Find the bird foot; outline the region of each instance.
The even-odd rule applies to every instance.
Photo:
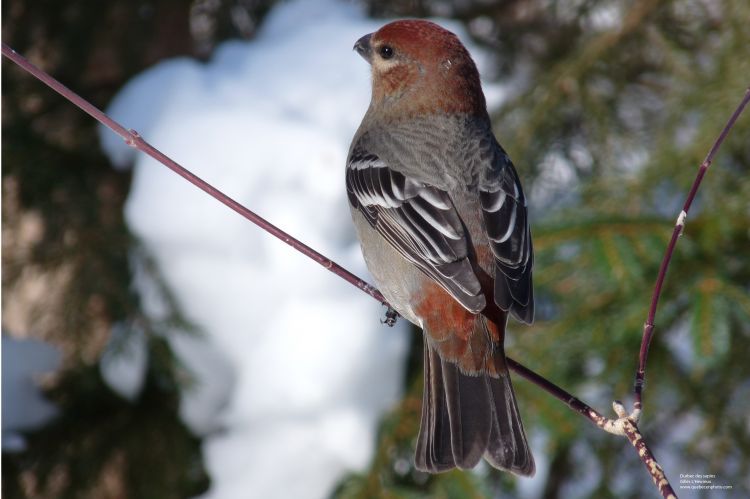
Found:
[[[381,320],[381,324],[385,324],[389,327],[393,327],[396,323],[399,316],[398,312],[390,306],[386,304],[383,304],[388,307],[385,313],[385,317]]]

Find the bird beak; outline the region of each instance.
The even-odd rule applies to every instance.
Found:
[[[354,45],[353,49],[357,51],[369,64],[372,60],[372,49],[370,41],[372,36],[372,33],[364,36],[359,39]]]

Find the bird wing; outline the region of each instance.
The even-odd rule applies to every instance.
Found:
[[[479,281],[468,258],[469,245],[464,226],[451,199],[446,191],[413,178],[392,168],[376,155],[354,149],[348,161],[346,171],[346,182],[349,201],[352,207],[358,210],[372,227],[376,230],[404,257],[437,282],[471,313],[479,313],[487,304]]]
[[[528,222],[526,202],[518,176],[508,156],[498,143],[493,140],[487,145],[493,149],[489,156],[493,158],[491,168],[487,169],[484,178],[480,180],[479,191],[484,223],[491,249],[495,259],[494,301],[502,309],[510,312],[518,319],[526,323],[533,322],[534,309],[533,288],[532,282],[533,250],[530,230]]]

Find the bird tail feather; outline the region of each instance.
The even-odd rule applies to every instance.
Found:
[[[417,469],[433,473],[446,471],[456,467],[463,469],[473,468],[483,456],[493,467],[524,476],[533,476],[536,467],[528,445],[501,345],[493,354],[501,360],[495,376],[488,374],[468,374],[461,372],[457,364],[442,359],[425,338],[424,345],[424,389],[420,431],[418,437],[415,461]],[[478,316],[477,325],[486,329],[486,318]]]

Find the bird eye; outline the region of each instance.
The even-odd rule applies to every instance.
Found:
[[[384,59],[389,59],[393,56],[394,52],[393,48],[387,45],[383,45],[379,50],[379,52],[380,56]]]

